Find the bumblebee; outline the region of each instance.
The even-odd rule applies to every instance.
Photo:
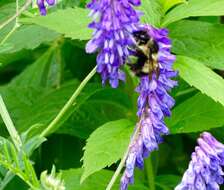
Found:
[[[136,76],[140,77],[148,75],[151,79],[152,75],[152,73],[155,72],[158,78],[159,74],[159,71],[158,60],[157,60],[159,48],[158,44],[151,38],[147,32],[142,30],[143,31],[137,31],[133,33],[133,35],[136,41],[136,45],[134,47],[134,56],[136,60],[135,63],[130,63],[129,61],[128,65],[129,65],[131,70],[133,71]]]

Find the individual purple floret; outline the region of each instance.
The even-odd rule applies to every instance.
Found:
[[[172,70],[172,65],[175,59],[175,56],[171,54],[170,50],[171,46],[171,42],[168,36],[168,31],[165,29],[156,29],[148,25],[143,25],[145,26],[140,26],[139,30],[143,30],[148,32],[149,36],[156,42],[159,48],[157,57],[158,61],[158,67],[159,73],[155,70],[152,72],[151,77],[147,75],[141,77],[139,86],[136,89],[139,94],[138,103],[138,111],[137,115],[139,116],[140,120],[137,125],[136,130],[139,129],[138,135],[134,138],[132,138],[126,163],[126,168],[122,177],[120,189],[122,190],[126,190],[129,183],[133,183],[134,167],[143,168],[144,162],[144,158],[148,156],[154,150],[158,149],[158,144],[162,142],[162,137],[160,136],[169,132],[164,122],[164,117],[172,115],[170,110],[175,102],[174,100],[168,93],[173,87],[177,85],[176,81],[171,80],[171,78],[176,76],[177,72]]]
[[[37,0],[37,4],[41,15],[44,15],[42,16],[46,15],[47,12],[46,7],[46,2],[49,6],[53,6],[55,4],[55,0]]]
[[[139,22],[139,13],[132,7],[140,5],[140,0],[93,0],[86,6],[91,10],[90,15],[93,19],[93,22],[89,24],[89,28],[95,29],[92,39],[87,43],[86,48],[86,53],[92,53],[98,51],[97,62],[97,72],[101,74],[103,85],[108,80],[113,88],[117,87],[119,83],[119,80],[125,80],[124,73],[120,70],[120,66],[124,64],[126,59],[129,55],[128,46],[133,44],[134,42],[133,38],[131,34],[136,29],[135,24]]]
[[[223,177],[224,173],[222,169],[224,165],[224,145],[216,140],[210,133],[206,132],[203,132],[198,140],[198,146],[196,146],[195,151],[196,152],[193,152],[191,157],[192,159],[186,172],[185,172],[181,182],[175,189],[176,190],[220,190],[219,185],[223,184],[224,180]]]

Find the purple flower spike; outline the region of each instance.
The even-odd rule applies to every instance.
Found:
[[[138,110],[137,114],[141,120],[138,123],[136,128],[140,129],[139,130],[138,135],[135,139],[132,139],[129,149],[129,153],[126,162],[126,168],[122,177],[120,189],[123,190],[127,190],[128,184],[133,183],[134,169],[136,167],[142,169],[144,164],[144,158],[148,156],[151,152],[158,149],[158,144],[162,143],[162,139],[161,135],[165,135],[169,133],[169,131],[164,122],[164,117],[171,115],[171,109],[175,102],[174,100],[168,93],[173,87],[177,85],[176,81],[171,80],[171,78],[176,76],[177,72],[172,70],[172,65],[175,59],[175,56],[171,54],[171,42],[167,35],[168,35],[168,31],[165,29],[156,29],[148,25],[143,25],[139,27],[139,30],[147,31],[149,35],[157,44],[159,48],[157,55],[158,68],[159,74],[157,70],[152,71],[151,77],[148,75],[141,77],[139,85],[136,90],[139,94],[138,103]]]
[[[37,0],[37,4],[41,15],[45,16],[47,12],[45,2],[46,1],[48,5],[53,6],[55,4],[55,0]]]
[[[223,177],[224,173],[222,169],[224,165],[224,145],[216,140],[210,133],[206,132],[203,132],[198,140],[198,142],[199,146],[196,146],[195,150],[196,151],[192,153],[192,159],[186,172],[185,172],[181,182],[175,189],[176,190],[220,190],[219,185],[223,184],[224,183],[224,179]]]
[[[132,36],[132,32],[136,29],[135,24],[139,22],[139,13],[132,7],[140,5],[140,0],[93,0],[86,6],[91,10],[90,15],[93,19],[93,22],[89,24],[89,27],[95,30],[93,34],[93,38],[87,43],[86,48],[86,53],[92,53],[98,51],[97,62],[97,72],[101,74],[102,79],[102,83],[105,84],[108,79],[111,86],[115,89],[119,84],[119,80],[125,80],[124,73],[120,70],[120,66],[124,64],[126,59],[129,55],[128,46],[135,44]]]

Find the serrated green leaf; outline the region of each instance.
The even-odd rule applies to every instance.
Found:
[[[139,9],[139,10],[143,12],[143,16],[141,16],[141,19],[143,23],[150,24],[156,27],[159,27],[161,22],[162,14],[162,6],[160,2],[159,1],[149,0],[143,0],[141,1],[141,5]]]
[[[70,83],[64,84],[60,88],[56,89],[48,90],[40,88],[37,89],[29,87],[19,87],[19,86],[8,89],[5,93],[3,90],[3,96],[9,109],[16,126],[19,131],[23,131],[28,129],[31,125],[38,124],[35,130],[34,135],[46,127],[46,126],[58,113],[78,86],[79,82],[77,81],[70,81]],[[63,128],[59,133],[64,133],[84,138],[97,126],[94,122],[102,122],[98,120],[105,121],[106,118],[101,118],[101,117],[113,113],[109,112],[107,114],[103,113],[95,113],[101,116],[97,121],[93,121],[86,118],[85,120],[85,114],[84,110],[88,108],[88,114],[92,114],[91,107],[87,107],[90,105],[100,108],[100,104],[106,103],[106,106],[101,105],[102,109],[96,111],[101,112],[106,112],[105,108],[117,111],[117,114],[110,116],[108,120],[112,118],[119,119],[122,115],[116,115],[120,113],[124,116],[131,113],[126,110],[129,108],[128,103],[128,99],[124,100],[128,96],[122,93],[115,95],[117,91],[107,94],[115,96],[115,100],[111,100],[108,98],[103,101],[100,96],[104,95],[113,90],[106,88],[102,88],[101,84],[91,84],[90,82],[77,99],[75,106],[71,108],[69,112],[61,121],[58,125],[58,127],[63,126],[65,121],[74,113],[72,117],[65,126],[67,129]],[[123,105],[119,105],[119,101],[123,101]],[[88,120],[90,123],[90,127],[88,126]],[[98,103],[97,100],[101,100],[102,101]],[[19,96],[15,96],[18,92]],[[115,103],[115,109],[113,107]],[[95,118],[92,115],[91,118]],[[85,130],[85,124],[87,127]],[[97,97],[93,96],[97,95]]]
[[[202,0],[204,1],[198,0],[190,0],[186,2],[188,3],[182,4],[176,7],[168,13],[167,14],[164,18],[162,24],[162,26],[166,26],[173,22],[175,22],[182,19],[190,17],[199,16],[217,16],[224,15],[224,1],[222,0]]]
[[[13,88],[15,86],[20,86],[39,87],[46,87],[46,84],[48,79],[47,78],[51,63],[51,59],[53,55],[54,49],[52,48],[47,51],[38,59],[31,65],[26,68],[23,72],[12,80],[8,85],[9,88]]]
[[[123,155],[128,146],[130,139],[132,131],[133,133],[134,124],[128,120],[127,119],[124,119],[120,120],[109,122],[103,125],[97,129],[92,133],[87,141],[83,158],[83,162],[84,172],[81,178],[81,182],[83,182],[87,177],[96,172],[104,168],[104,167],[112,165],[112,164],[117,162]]]
[[[172,50],[175,54],[187,56],[191,57],[200,61],[210,67],[222,70],[224,69],[224,29],[223,25],[219,24],[215,24],[197,21],[190,21],[187,20],[174,23],[169,26],[170,32],[170,36],[172,39],[173,45]]]
[[[6,4],[2,6],[1,7],[0,20],[0,24],[4,22],[4,20],[5,20],[11,16],[15,13],[15,3],[10,3]]]
[[[26,24],[33,23],[42,26],[55,31],[59,33],[66,35],[64,36],[66,37],[74,39],[85,40],[89,39],[91,36],[92,30],[88,29],[88,25],[91,21],[89,17],[88,18],[88,13],[89,11],[87,9],[79,8],[78,7],[74,9],[70,8],[63,10],[59,10],[44,17],[41,16],[33,18],[26,18],[19,20],[23,23],[28,23]]]
[[[4,53],[9,51],[13,49],[13,48],[12,44],[8,43],[4,43],[4,44],[0,46],[0,54],[4,54]]]
[[[11,88],[17,87],[21,87],[25,88],[27,87],[35,89],[42,88],[49,88],[54,87],[60,84],[61,74],[61,62],[62,60],[56,57],[61,56],[58,52],[59,47],[55,46],[57,47],[52,47],[50,48],[43,54],[32,64],[27,67],[21,74],[13,78],[13,80],[5,86],[4,87],[0,87],[0,91],[6,91]]]
[[[197,132],[211,129],[224,126],[224,107],[220,104],[215,102],[210,98],[205,95],[199,93],[185,101],[172,110],[172,118],[166,120],[166,122],[169,127],[172,134]]]
[[[130,97],[122,91],[118,89],[105,88],[95,93],[93,96],[92,96],[78,109],[74,112],[70,118],[57,132],[61,134],[67,134],[77,136],[77,137],[87,139],[92,132],[98,127],[103,124],[107,122],[124,118],[129,117],[135,118],[136,115],[132,116],[132,106]]]
[[[109,182],[113,174],[113,171],[106,170],[102,170],[94,174],[87,179],[81,185],[80,182],[81,175],[83,171],[82,169],[71,169],[67,170],[61,171],[62,175],[62,179],[64,179],[66,188],[66,190],[91,190],[95,189],[100,190],[105,190],[107,185]],[[128,189],[133,190],[147,190],[148,188],[142,182],[142,180],[141,180],[136,177],[135,178],[135,183],[128,188]],[[112,190],[116,190],[119,189],[119,185],[120,185],[119,181],[117,181],[112,188]]]
[[[14,14],[15,14],[15,3],[9,3],[8,1],[8,3],[2,6],[1,5],[0,18],[0,25],[6,21],[8,19]],[[15,21],[13,21],[10,23],[2,29],[0,31],[0,43],[2,40],[13,27],[15,23]]]
[[[0,54],[0,71],[4,70],[6,66],[7,66],[12,63],[14,63],[19,60],[24,59],[25,59],[30,56],[29,52],[27,51],[20,51],[15,53],[9,54]]]
[[[203,93],[209,96],[215,100],[223,105],[224,105],[224,79],[207,67],[203,64],[196,60],[183,56],[177,56],[177,60],[174,65],[174,68],[179,71],[180,76],[188,83],[193,86],[200,90]]]
[[[53,62],[55,61],[54,55],[57,54],[57,48],[51,48],[46,52],[34,63],[26,68],[21,74],[16,77],[7,85],[0,87],[0,91],[5,100],[14,121],[18,129],[22,132],[23,127],[28,128],[35,123],[29,123],[28,121],[33,120],[31,119],[37,115],[33,115],[33,117],[29,117],[30,110],[34,111],[32,106],[43,96],[40,96],[44,94],[54,87],[58,87],[56,83],[61,78],[60,75],[61,70],[56,70],[55,64],[60,64],[60,61]],[[60,108],[55,109],[58,111]],[[63,98],[63,104],[65,100]],[[52,117],[48,118],[52,120]],[[52,69],[54,71],[52,74]],[[30,126],[27,126],[28,123]],[[60,80],[59,83],[60,85]]]
[[[60,36],[60,35],[53,31],[51,31],[43,27],[42,27],[35,25],[29,25],[27,26],[23,26],[17,29],[6,41],[6,42],[1,45],[0,46],[0,52],[1,54],[5,54],[14,53],[19,51],[23,49],[31,49],[31,50],[36,48],[41,44],[45,42],[50,42],[54,40]]]
[[[57,114],[75,90],[79,82],[77,81],[72,81],[68,84],[56,87],[58,89],[51,89],[53,83],[57,80],[57,73],[54,74],[52,79],[48,77],[51,72],[51,68],[52,60],[56,50],[50,49],[41,56],[38,60],[29,67],[28,67],[7,86],[0,89],[0,91],[5,99],[13,119],[19,131],[23,131],[35,124],[39,124],[37,128],[36,134],[48,124]],[[130,100],[128,96],[118,90],[113,90],[108,88],[104,88],[99,84],[90,84],[83,91],[78,98],[75,107],[70,110],[70,114],[66,114],[66,118],[62,119],[60,124],[57,126],[62,126],[63,122],[68,119],[71,113],[75,112],[72,117],[63,128],[62,133],[68,133],[79,137],[86,138],[93,130],[104,122],[117,119],[124,117],[131,113],[126,110],[131,107]],[[92,105],[97,115],[93,115],[91,111],[90,105]],[[90,101],[86,101],[93,95],[96,95]],[[100,117],[96,121],[94,116]],[[116,112],[118,114],[112,114],[112,111]],[[52,80],[52,84],[47,83]],[[110,108],[111,112],[106,111]],[[84,102],[86,105],[81,106]],[[90,114],[92,119],[89,120]],[[121,101],[123,105],[119,105]],[[85,129],[84,125],[88,126]]]

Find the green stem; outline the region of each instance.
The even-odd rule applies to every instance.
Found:
[[[22,142],[20,137],[11,119],[4,102],[1,95],[0,96],[0,113],[3,120],[10,135],[12,139],[14,144],[18,151],[20,151],[21,145],[22,147]]]
[[[16,0],[16,14],[18,15],[19,9],[19,0]],[[18,16],[16,18],[16,25],[18,22]]]
[[[3,45],[13,33],[14,33],[18,26],[17,25],[16,23],[14,26],[10,31],[4,38],[0,43],[0,45]]]
[[[145,160],[145,169],[147,177],[149,188],[151,190],[155,190],[155,182],[154,171],[152,163],[152,160],[151,155],[149,158]]]
[[[125,162],[129,152],[129,146],[125,153],[122,159],[119,164],[119,165],[116,170],[114,174],[111,179],[111,180],[108,185],[106,189],[107,190],[111,190],[112,187],[121,171],[125,164]]]
[[[17,19],[15,21],[15,25],[13,27],[10,31],[4,38],[0,43],[0,45],[3,45],[8,39],[16,30],[19,26],[18,21],[18,16],[14,19]],[[18,0],[16,0],[16,15],[19,15],[19,4]]]
[[[17,11],[16,14],[11,17],[3,23],[0,25],[0,30],[10,23],[12,21],[18,17],[18,15],[19,17],[21,13],[25,10],[26,10],[26,9],[32,2],[32,0],[27,0],[27,1],[22,8]]]
[[[139,131],[141,126],[139,125],[138,125],[129,144],[127,149],[124,155],[119,164],[119,165],[116,170],[109,183],[106,188],[106,190],[111,190],[111,189],[120,173],[125,164],[126,160],[130,150],[131,145],[137,138],[139,134]]]
[[[177,93],[175,96],[175,97],[182,96],[195,91],[195,88],[190,88],[186,89]]]
[[[83,89],[91,78],[93,77],[96,72],[96,67],[94,67],[94,68],[86,77],[81,83],[74,93],[73,94],[68,101],[60,111],[56,117],[53,120],[41,134],[40,136],[43,137],[47,136],[57,125],[63,117],[72,106],[74,106],[75,101],[78,96]]]

